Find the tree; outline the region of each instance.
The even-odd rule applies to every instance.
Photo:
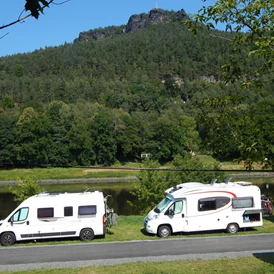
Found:
[[[25,7],[24,5],[24,9],[27,13],[29,10],[29,13],[27,15],[21,16],[23,12],[21,14],[18,19],[14,21],[4,25],[0,26],[0,29],[3,29],[11,26],[17,23],[21,22],[27,18],[32,16],[37,19],[41,13],[43,14],[44,9],[54,3],[54,0],[26,0]]]
[[[9,189],[14,196],[14,201],[22,202],[23,201],[31,196],[32,196],[41,192],[41,186],[38,184],[37,184],[35,179],[30,177],[27,177],[27,178],[23,180],[19,178],[18,180],[17,178],[18,183],[16,187],[9,187]]]
[[[40,114],[36,112],[31,108],[26,108],[23,112],[19,118],[17,124],[17,142],[18,160],[24,163],[29,164],[48,164],[48,153],[52,145],[52,140],[50,134],[50,122],[48,118],[45,114]]]
[[[112,118],[109,112],[103,109],[95,115],[94,119],[90,126],[91,139],[93,140],[93,150],[96,156],[96,164],[103,165],[107,166],[112,165],[115,161],[115,155],[117,150],[115,137],[114,134],[114,126]]]
[[[69,164],[70,157],[69,152],[69,146],[68,133],[71,127],[71,122],[73,118],[70,112],[70,107],[66,104],[60,101],[52,101],[48,106],[46,111],[46,115],[50,122],[50,132],[52,143],[48,152],[48,159],[51,164],[58,165],[65,165]]]
[[[130,193],[138,199],[134,203],[130,202],[129,203],[136,211],[142,213],[140,214],[145,214],[155,206],[160,200],[164,198],[164,191],[168,188],[172,186],[172,181],[171,183],[170,177],[171,173],[157,170],[152,170],[160,167],[159,162],[146,159],[143,163],[143,167],[147,168],[149,170],[142,170],[139,177],[140,183],[133,186],[133,191]]]
[[[203,148],[208,150],[220,158],[231,158],[235,159],[239,162],[243,161],[245,168],[249,170],[254,169],[254,164],[263,162],[263,159],[267,157],[267,154],[272,154],[273,146],[272,136],[273,113],[273,102],[266,100],[250,107],[241,103],[241,98],[236,96],[232,97],[207,99],[202,102],[201,107],[201,113],[198,121],[200,133],[202,138]]]
[[[214,178],[224,181],[224,174],[218,171],[220,168],[218,164],[206,165],[196,157],[186,156],[187,157],[177,156],[171,163],[173,167],[179,170],[177,171],[162,171],[158,162],[152,160],[146,159],[143,163],[142,167],[147,169],[142,170],[139,177],[140,183],[134,185],[131,194],[138,199],[133,203],[129,202],[134,209],[142,214],[146,213],[164,198],[165,194],[165,190],[175,185],[187,182],[195,182],[208,183]]]
[[[15,161],[16,157],[16,149],[15,145],[16,135],[15,126],[16,122],[14,118],[4,115],[0,115],[0,163],[11,163]]]
[[[223,76],[226,81],[232,80],[233,81],[241,80],[242,84],[245,86],[253,82],[261,85],[262,75],[270,73],[272,81],[274,80],[272,67],[274,60],[274,9],[272,0],[217,0],[214,5],[206,7],[205,6],[200,9],[198,14],[192,16],[192,20],[184,22],[195,35],[199,29],[204,29],[204,25],[210,30],[214,30],[216,25],[220,23],[225,25],[225,31],[231,31],[235,34],[233,38],[227,38],[225,33],[213,32],[209,32],[213,37],[227,40],[231,42],[232,53],[230,62],[222,67],[224,70]],[[252,59],[248,62],[257,64],[255,68],[249,69],[246,63],[248,59]],[[234,53],[241,52],[242,56]]]

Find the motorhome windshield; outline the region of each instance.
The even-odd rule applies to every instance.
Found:
[[[167,198],[165,198],[155,207],[154,212],[156,213],[160,213],[166,208],[169,203],[170,205],[171,200]]]

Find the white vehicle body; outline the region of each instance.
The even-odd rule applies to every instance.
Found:
[[[161,237],[167,237],[173,233],[184,232],[191,232],[213,230],[226,230],[231,233],[235,233],[241,228],[263,226],[261,204],[261,193],[259,188],[247,182],[234,182],[203,184],[201,183],[191,182],[181,184],[166,190],[166,197],[152,210],[148,214],[145,218],[144,225],[146,232],[157,235]]]
[[[1,245],[10,245],[16,243],[14,241],[57,238],[68,237],[80,237],[81,240],[91,240],[94,236],[99,235],[105,236],[106,230],[106,213],[105,200],[102,192],[96,191],[92,192],[51,194],[47,193],[40,193],[29,198],[24,201],[4,220],[0,222]]]

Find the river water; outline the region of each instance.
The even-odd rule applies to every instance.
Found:
[[[104,196],[111,195],[111,196],[108,200],[108,204],[109,208],[113,208],[115,212],[119,215],[125,215],[123,216],[132,215],[138,215],[138,212],[134,212],[134,211],[129,204],[128,201],[134,201],[135,197],[131,194],[129,189],[114,189],[110,188],[108,189],[103,189]],[[6,218],[10,212],[14,210],[20,203],[14,201],[14,197],[13,194],[9,193],[1,193],[0,191],[0,220]]]
[[[139,212],[134,211],[132,207],[129,205],[128,201],[134,202],[135,196],[131,195],[131,190],[127,188],[112,188],[110,183],[110,188],[102,189],[104,196],[111,195],[111,198],[108,199],[108,205],[110,208],[114,208],[114,210],[118,215],[122,215],[126,216],[131,215],[138,215]],[[11,193],[0,193],[0,220],[6,218],[9,213],[14,210],[19,203],[14,201]],[[263,183],[258,185],[261,189],[261,193],[270,198],[274,201],[274,184]]]

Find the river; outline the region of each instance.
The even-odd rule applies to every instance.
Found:
[[[113,209],[118,215],[122,215],[126,216],[131,215],[138,215],[139,212],[134,211],[132,207],[129,205],[128,201],[134,202],[135,197],[131,193],[132,190],[129,188],[118,187],[114,187],[113,183],[111,183],[108,188],[104,188],[100,189],[104,194],[104,196],[111,195],[111,198],[108,199],[108,206]],[[5,218],[19,203],[14,201],[12,193],[6,193],[0,192],[0,220]],[[274,184],[262,183],[264,184],[258,184],[261,190],[261,193],[268,197],[270,197],[273,202],[274,194]],[[79,183],[79,191],[84,188]],[[70,187],[68,184],[68,190]]]

